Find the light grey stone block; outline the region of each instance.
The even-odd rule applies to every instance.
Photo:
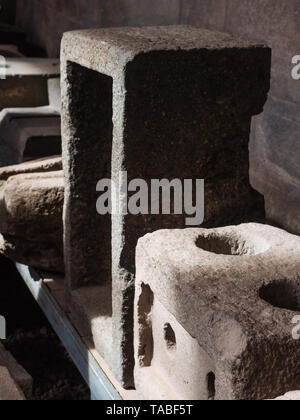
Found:
[[[63,229],[62,216],[64,196],[64,180],[61,168],[61,158],[55,158],[0,169],[0,233],[0,251],[10,259],[30,266],[48,271],[59,272],[64,272],[63,251]]]
[[[295,316],[299,317],[300,307],[299,290],[300,264],[299,260],[300,238],[270,226],[257,224],[244,225],[213,229],[160,230],[139,240],[136,259],[135,338],[135,384],[142,398],[171,399],[263,400],[270,399],[289,391],[300,388],[299,363],[300,352],[299,343],[293,334]]]

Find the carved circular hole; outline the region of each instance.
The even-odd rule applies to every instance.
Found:
[[[169,323],[166,323],[164,327],[164,336],[167,347],[167,349],[172,351],[176,350],[176,345],[177,345],[175,332]]]
[[[260,289],[259,294],[260,298],[266,302],[277,308],[290,310],[296,312],[300,312],[300,280],[296,282],[291,282],[283,280],[281,281],[273,282],[268,285],[264,286]]]
[[[197,238],[196,242],[196,246],[201,249],[208,252],[221,255],[238,256],[252,256],[260,254],[268,250],[269,247],[266,241],[265,241],[260,237],[250,238],[243,238],[239,236],[230,236],[214,234],[210,234],[208,235],[202,235]]]

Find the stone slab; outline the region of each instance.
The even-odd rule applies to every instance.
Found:
[[[62,170],[62,161],[61,156],[57,156],[52,158],[46,158],[38,159],[33,161],[5,167],[0,168],[0,180],[6,181],[10,177],[16,175],[24,174],[49,172]]]
[[[58,59],[44,58],[28,58],[7,58],[6,63],[6,75],[8,78],[12,77],[23,78],[21,77],[37,76],[46,78],[53,77],[58,77],[60,73],[60,62]]]
[[[23,173],[11,176],[1,184],[0,199],[0,230],[1,234],[0,247],[1,252],[9,258],[17,262],[48,271],[59,272],[64,272],[63,251],[63,237],[62,214],[64,198],[64,181],[62,171],[42,172],[29,172],[33,167],[37,168],[37,162],[28,165],[29,173]],[[49,167],[43,160],[38,164],[49,171]],[[8,176],[10,170],[7,169],[4,177]],[[26,163],[20,166],[26,167]]]
[[[12,355],[5,349],[3,345],[0,344],[0,366],[6,368],[16,384],[20,389],[16,392],[21,394],[23,392],[26,398],[30,398],[32,395],[33,384],[33,380],[31,376],[27,373],[23,367],[19,365]],[[9,382],[9,376],[3,371],[4,376]],[[0,374],[0,382],[3,383],[1,372]],[[0,398],[3,396],[2,392],[0,392]],[[17,387],[13,386],[13,390]]]

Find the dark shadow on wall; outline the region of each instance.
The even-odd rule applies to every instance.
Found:
[[[145,26],[158,25],[171,25],[180,23],[181,8],[181,0],[76,0],[56,2],[47,0],[17,0],[17,25],[27,33],[29,42],[36,44],[45,49],[50,57],[58,57],[62,34],[67,31],[95,27]]]
[[[0,23],[10,24],[14,24],[15,23],[16,13],[16,0],[1,0],[0,3]]]

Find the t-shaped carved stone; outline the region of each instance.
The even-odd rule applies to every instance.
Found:
[[[238,226],[208,230],[204,229],[164,230],[150,234],[139,240],[136,259],[137,269],[136,277],[135,326],[136,369],[135,376],[137,389],[145,399],[245,399],[256,400],[273,398],[300,387],[299,365],[300,351],[299,343],[293,333],[295,316],[299,319],[300,305],[300,259],[300,238],[266,225],[247,224]]]
[[[164,27],[102,29],[65,33],[62,43],[62,97],[63,157],[66,182],[65,221],[65,252],[68,292],[89,285],[112,284],[113,329],[107,335],[113,338],[113,350],[108,353],[97,347],[112,367],[119,380],[126,386],[132,386],[133,358],[132,328],[135,248],[138,238],[159,228],[184,228],[186,215],[117,215],[111,218],[96,214],[96,184],[103,178],[112,178],[118,190],[123,181],[119,171],[127,171],[128,181],[138,178],[148,182],[152,179],[206,179],[206,227],[251,218],[255,209],[263,210],[263,200],[250,188],[249,179],[248,146],[251,116],[262,112],[269,88],[271,50],[263,46],[233,38],[229,35],[192,27]],[[106,322],[107,318],[99,306],[91,318]],[[116,204],[125,204],[120,193]],[[100,340],[107,341],[100,327]],[[99,335],[96,331],[86,331],[87,334]]]

